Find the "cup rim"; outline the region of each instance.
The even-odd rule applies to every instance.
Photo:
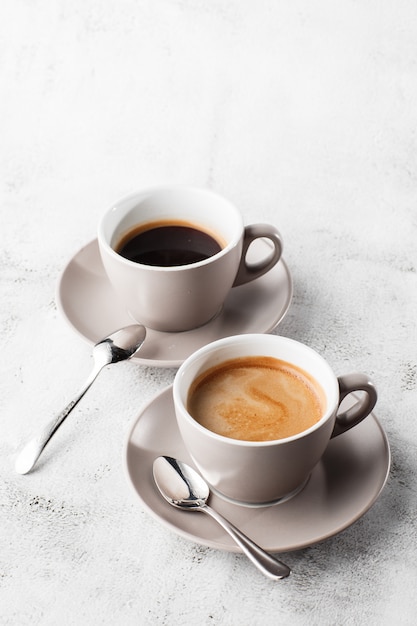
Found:
[[[314,349],[303,343],[293,339],[276,335],[253,333],[226,337],[210,343],[197,350],[184,361],[175,375],[173,386],[173,393],[174,405],[179,407],[182,415],[196,430],[217,441],[234,446],[242,446],[252,448],[259,448],[284,444],[301,439],[322,427],[336,412],[339,400],[339,387],[337,378],[327,361]],[[237,344],[241,342],[257,340],[265,341],[265,338],[287,344],[297,345],[314,356],[316,359],[320,360],[323,366],[327,371],[331,380],[332,398],[326,392],[327,406],[325,412],[317,422],[307,429],[288,437],[261,441],[254,441],[231,438],[214,432],[198,423],[190,414],[181,398],[180,385],[187,369],[191,364],[224,346]],[[261,348],[258,356],[263,356]]]
[[[238,245],[241,239],[244,228],[243,217],[237,208],[231,201],[212,190],[207,188],[183,184],[167,184],[142,189],[131,193],[119,199],[109,208],[103,213],[99,221],[98,228],[98,241],[100,246],[114,259],[130,268],[139,268],[155,272],[183,272],[193,268],[198,268],[212,263],[227,254]],[[146,197],[156,193],[169,190],[182,191],[197,191],[212,195],[226,202],[233,210],[236,216],[240,219],[241,225],[240,232],[233,235],[231,239],[224,248],[210,257],[197,262],[174,266],[154,266],[136,262],[128,259],[116,252],[107,240],[104,231],[104,225],[110,214],[120,209],[121,205],[134,200],[140,201]]]

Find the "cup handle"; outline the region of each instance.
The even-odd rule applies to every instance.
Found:
[[[340,435],[359,423],[372,412],[377,400],[377,391],[372,381],[365,374],[357,373],[353,373],[338,377],[339,389],[340,396],[339,405],[346,396],[351,393],[357,391],[364,391],[365,395],[349,409],[336,415],[336,419],[331,438]]]
[[[282,254],[283,244],[281,236],[279,232],[274,226],[267,224],[253,224],[245,227],[244,233],[242,253],[240,263],[233,287],[241,285],[253,280],[261,276],[271,269],[279,260]],[[270,255],[261,261],[257,263],[249,265],[246,261],[247,250],[254,240],[259,238],[265,238],[271,241],[273,245],[273,249]]]

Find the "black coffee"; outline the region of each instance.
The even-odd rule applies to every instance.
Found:
[[[220,252],[222,247],[216,239],[207,233],[186,223],[182,224],[176,224],[156,222],[156,223],[138,226],[125,235],[115,248],[119,254],[129,260],[146,265],[167,267],[178,266],[195,263],[206,259]]]

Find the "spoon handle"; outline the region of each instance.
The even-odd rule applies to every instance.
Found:
[[[39,434],[28,442],[19,453],[15,463],[15,469],[18,474],[26,474],[32,470],[44,449],[52,437],[67,417],[82,398],[90,387],[106,363],[96,363],[82,389],[74,399],[53,419],[45,426]]]
[[[268,553],[259,546],[232,524],[224,518],[216,511],[206,504],[199,509],[214,518],[235,541],[241,548],[246,555],[254,564],[261,571],[267,576],[275,580],[287,577],[291,571],[289,567]]]

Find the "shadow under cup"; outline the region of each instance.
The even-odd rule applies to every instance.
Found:
[[[213,490],[223,498],[249,506],[264,506],[284,501],[298,493],[306,483],[312,471],[321,458],[333,434],[338,407],[342,398],[339,389],[339,381],[325,360],[309,347],[290,339],[272,335],[260,335],[256,334],[225,338],[203,347],[187,359],[180,368],[174,380],[173,392],[176,417],[182,438],[197,468]],[[248,356],[262,356],[273,357],[292,364],[308,373],[324,391],[325,403],[323,415],[313,426],[295,436],[269,441],[243,441],[216,434],[199,424],[187,410],[188,395],[190,387],[194,380],[207,370],[228,360]],[[370,413],[376,401],[376,394],[368,403],[355,413],[355,424]],[[345,390],[345,394],[358,390],[356,386]]]

